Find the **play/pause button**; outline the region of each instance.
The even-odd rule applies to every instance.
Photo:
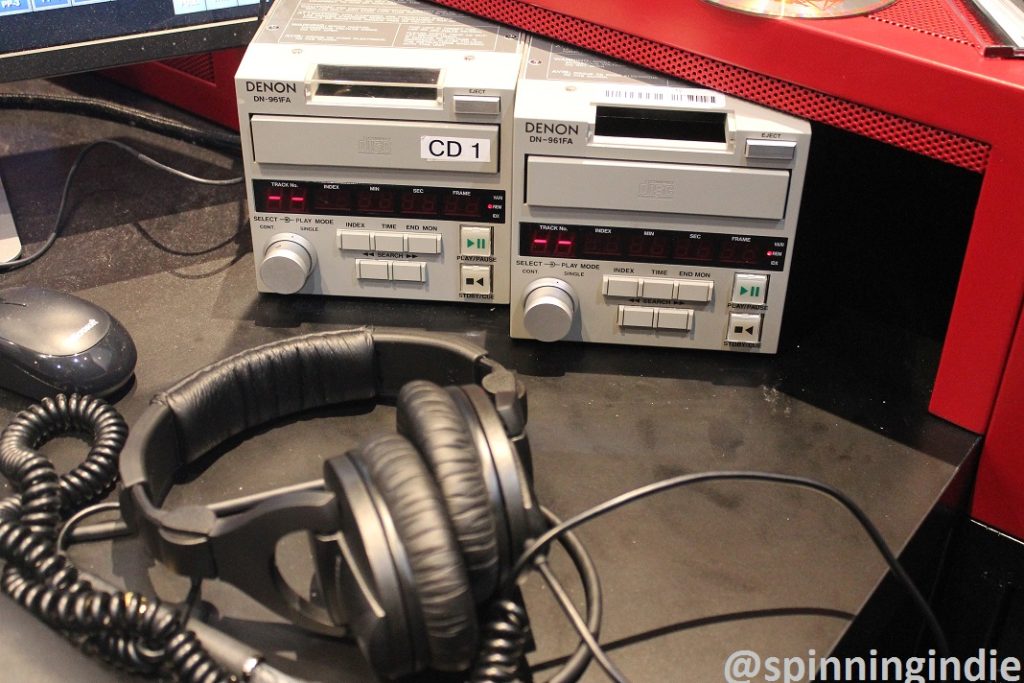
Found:
[[[730,313],[726,341],[732,343],[742,343],[753,344],[759,343],[760,339],[762,320],[762,316],[757,314],[750,314]]]
[[[736,273],[734,280],[734,285],[730,301],[735,304],[747,304],[760,305],[765,304],[768,286],[768,274]]]
[[[490,256],[492,253],[491,227],[487,226],[473,226],[463,225],[460,229],[461,242],[460,243],[460,254],[465,255],[473,255]]]
[[[461,265],[460,274],[460,291],[465,294],[492,294],[492,266]]]

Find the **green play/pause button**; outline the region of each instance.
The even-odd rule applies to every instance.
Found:
[[[491,238],[491,228],[488,226],[477,226],[463,225],[460,232],[461,236],[461,248],[460,253],[463,255],[477,255],[490,256],[492,253]]]
[[[762,305],[766,303],[766,295],[769,275],[765,274],[751,273],[736,273],[730,302],[734,304]]]

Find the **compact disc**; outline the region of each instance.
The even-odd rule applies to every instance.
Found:
[[[882,9],[896,0],[706,0],[712,4],[746,13],[769,16],[804,18],[833,18],[859,15]]]

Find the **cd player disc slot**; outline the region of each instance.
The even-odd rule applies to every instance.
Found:
[[[441,71],[437,69],[391,67],[318,65],[312,80],[310,92],[314,98],[319,97],[381,98],[390,99],[429,100],[439,100],[438,85]]]
[[[726,143],[727,139],[727,116],[726,112],[680,110],[598,105],[596,109],[596,116],[594,133],[598,136]]]
[[[789,171],[718,166],[534,156],[527,158],[526,203],[537,206],[588,209],[671,213],[776,220],[784,218],[790,178]]]
[[[257,114],[250,118],[254,159],[257,163],[336,167],[340,166],[442,172],[497,173],[498,167],[499,126],[495,125],[296,116],[280,116]]]

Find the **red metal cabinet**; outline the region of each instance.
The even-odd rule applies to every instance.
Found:
[[[1024,294],[1024,137],[1020,122],[1024,107],[1024,60],[985,59],[975,38],[980,29],[956,0],[899,0],[892,6],[868,16],[816,21],[766,18],[735,13],[698,0],[650,0],[641,6],[620,0],[438,0],[443,4],[629,61],[803,117],[829,124],[984,174],[930,406],[931,412],[977,433],[987,433],[973,510],[978,519],[1024,539],[1024,322],[1020,321]]]

